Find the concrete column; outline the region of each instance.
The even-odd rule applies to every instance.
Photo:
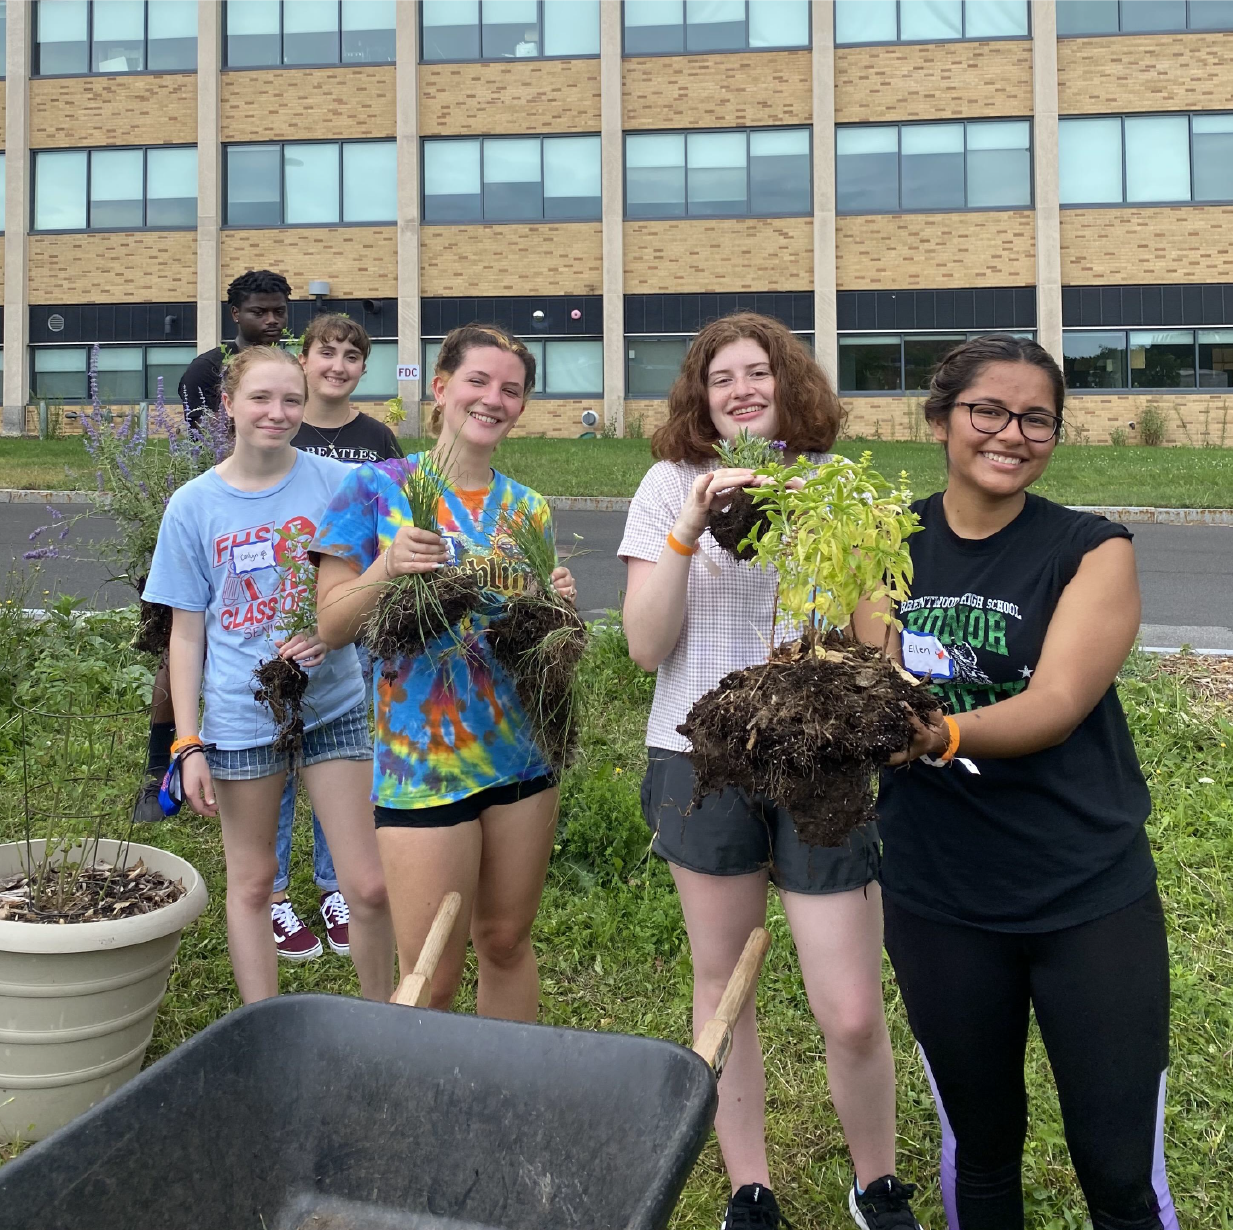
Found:
[[[622,73],[622,5],[613,0],[608,0],[600,5],[602,252],[604,378],[604,424],[618,436],[624,436],[625,353],[624,326]]]
[[[420,165],[418,87],[419,36],[416,4],[404,2],[397,4],[396,54],[396,117],[398,222],[397,245],[398,284],[398,337],[397,360],[400,365],[419,365],[421,361],[420,210]],[[398,394],[403,400],[406,416],[399,428],[399,434],[410,437],[421,435],[420,408],[421,389],[427,386],[431,373],[421,373],[421,379],[398,381]]]
[[[1058,363],[1062,363],[1062,325],[1058,138],[1059,118],[1056,19],[1055,0],[1037,0],[1032,6],[1033,36],[1033,144],[1036,245],[1037,334],[1039,341],[1054,357]]]
[[[814,312],[815,318],[815,351],[818,361],[834,387],[838,390],[838,371],[836,297],[837,291],[836,242],[835,130],[834,7],[828,0],[814,0],[812,6],[813,231]]]
[[[197,87],[198,213],[197,224],[197,346],[199,352],[212,349],[221,343],[220,303],[223,299],[220,232],[222,213],[222,158],[220,109],[223,6],[214,0],[198,0]]]
[[[17,435],[24,431],[26,404],[30,388],[28,346],[28,237],[32,167],[29,149],[29,115],[28,76],[30,63],[32,6],[27,2],[10,3],[7,8],[5,173],[6,177],[4,212],[4,339],[3,407],[0,434]]]

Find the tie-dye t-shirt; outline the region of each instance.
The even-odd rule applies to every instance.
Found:
[[[388,664],[395,676],[391,681],[381,676],[386,663],[374,664],[376,725],[373,801],[381,806],[408,809],[442,806],[490,787],[534,779],[550,772],[530,735],[512,678],[491,657],[484,631],[508,597],[523,588],[523,573],[511,565],[514,544],[497,532],[500,516],[525,504],[549,538],[552,534],[550,511],[543,496],[495,471],[489,488],[470,491],[448,489],[439,502],[438,520],[455,563],[476,573],[486,594],[486,606],[460,624],[462,646],[443,636],[414,658],[402,657]],[[320,522],[312,549],[343,558],[362,572],[376,561],[401,527],[412,525],[411,509],[400,484],[419,461],[420,455],[356,467],[346,475]]]

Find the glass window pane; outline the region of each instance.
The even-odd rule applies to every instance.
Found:
[[[1059,36],[1098,34],[1116,34],[1118,30],[1118,0],[1057,0],[1056,9],[1057,32]]]
[[[742,49],[745,45],[745,0],[686,0],[685,12],[686,22],[686,50],[692,52],[711,52]]]
[[[113,73],[140,71],[144,68],[145,0],[93,0],[93,38],[92,67],[94,72]]]
[[[1188,330],[1135,331],[1129,334],[1129,361],[1131,388],[1179,388],[1195,386],[1194,333]]]
[[[1027,0],[965,0],[965,38],[973,39],[1024,36],[1028,34]]]
[[[897,390],[901,388],[901,375],[900,340],[898,336],[839,336],[839,382],[841,391],[866,391]]]
[[[283,4],[283,64],[316,64],[337,63],[339,59],[339,5],[337,0],[296,0]]]
[[[625,55],[631,55],[680,52],[684,49],[684,0],[624,0],[624,21]]]
[[[338,223],[339,219],[339,147],[337,142],[288,144],[282,149],[285,181],[284,206],[284,224]]]
[[[1059,194],[1061,204],[1089,204],[1121,202],[1123,198],[1122,182],[1121,120],[1114,117],[1091,119],[1062,119],[1059,123]]]
[[[421,0],[423,45],[422,58],[426,61],[455,60],[477,60],[480,55],[479,0]]]
[[[1126,201],[1131,202],[1184,201],[1190,199],[1189,119],[1186,115],[1127,117],[1125,121],[1126,165]]]
[[[353,399],[386,400],[397,395],[397,342],[393,341],[373,342],[366,364],[365,372],[352,395]],[[430,371],[421,383],[421,388],[426,388],[431,373]]]
[[[601,215],[601,199],[600,138],[596,136],[545,138],[543,142],[544,177],[544,217],[598,219]]]
[[[229,0],[226,7],[227,47],[227,62],[229,66],[251,67],[280,65],[281,61],[281,50],[279,38],[279,0]]]
[[[395,37],[396,7],[395,0],[342,0],[341,12],[342,26],[342,63],[393,63],[395,59]]]
[[[343,220],[347,222],[397,222],[396,142],[392,141],[347,143],[343,144]]]
[[[897,40],[897,0],[835,0],[835,40],[837,44],[845,44],[869,42],[892,42]]]
[[[160,346],[146,348],[146,398],[152,401],[156,399],[158,377],[162,375],[164,399],[174,404],[177,398],[178,384],[185,370],[195,357],[195,347]]]
[[[1228,388],[1233,386],[1233,330],[1200,330],[1197,335],[1198,349],[1198,386],[1208,388]]]
[[[435,374],[436,361],[440,351],[443,340],[423,341],[423,356],[421,388],[430,397],[429,386]]]
[[[525,337],[521,339],[527,347],[535,360],[536,382],[535,388],[542,390],[543,384],[544,360],[544,341]]]
[[[986,123],[968,123],[967,131],[967,205],[972,208],[1031,206],[1030,124],[1026,121]]]
[[[544,54],[548,56],[585,56],[598,55],[600,39],[599,28],[600,0],[544,0]]]
[[[227,193],[226,222],[234,226],[276,226],[281,224],[281,182],[280,147],[276,145],[229,146],[226,151]]]
[[[1190,0],[1189,23],[1191,29],[1233,29],[1233,0]]]
[[[603,393],[603,344],[601,340],[568,340],[563,341],[547,341],[545,345],[545,371],[540,384],[545,394],[552,395],[571,396]]]
[[[902,128],[900,136],[902,152],[901,165],[902,186],[901,197],[903,209],[961,209],[964,205],[964,129],[962,124],[940,124],[936,125],[907,125]]]
[[[627,337],[626,342],[626,388],[628,397],[660,398],[666,397],[680,370],[689,342],[688,338]]]
[[[689,214],[708,216],[740,216],[748,213],[747,185],[747,136],[745,132],[729,133],[687,133],[687,193]]]
[[[544,212],[541,173],[541,138],[486,139],[483,144],[484,186],[484,217],[486,221],[515,221],[543,218]]]
[[[905,335],[904,340],[904,389],[909,390],[922,390],[928,388],[935,368],[950,350],[966,340],[966,334],[950,335]]]
[[[483,0],[481,7],[482,29],[482,54],[484,59],[535,57],[540,54],[540,41],[538,29],[538,0]]]
[[[32,380],[34,398],[52,400],[85,400],[88,395],[88,377],[89,349],[84,347],[33,348]]]
[[[88,71],[87,22],[87,0],[41,0],[37,7],[37,72],[41,74],[63,74],[84,73]]]
[[[900,0],[900,38],[905,41],[934,41],[960,38],[962,34],[961,0]]]
[[[837,210],[850,213],[893,211],[899,208],[898,153],[898,129],[893,126],[861,127],[836,129]]]
[[[152,70],[189,70],[197,68],[197,30],[198,8],[196,0],[158,0],[148,6],[148,68]]]
[[[91,153],[90,170],[90,227],[95,228],[141,227],[143,223],[143,150],[96,150]]]
[[[685,212],[685,143],[683,134],[646,134],[628,136],[625,143],[627,216],[631,218],[684,216]]]
[[[133,403],[141,401],[144,395],[144,384],[142,374],[143,351],[140,346],[100,347],[97,367],[98,389],[100,400],[107,404]]]
[[[1122,0],[1121,11],[1121,28],[1123,33],[1181,30],[1186,29],[1186,0]]]
[[[755,217],[776,214],[806,214],[811,212],[811,160],[808,128],[785,130],[755,131],[750,133],[750,211]]]
[[[749,28],[749,47],[754,48],[779,47],[808,47],[810,42],[810,17],[808,0],[749,0],[748,18]]]
[[[5,72],[7,37],[7,13],[6,4],[0,0],[0,80],[4,80]],[[3,359],[2,350],[0,350],[0,371],[2,371],[2,363]]]
[[[152,148],[147,151],[146,180],[146,224],[151,227],[166,226],[194,227],[197,221],[197,188],[198,160],[196,147],[177,148]]]
[[[1199,201],[1222,201],[1233,200],[1233,114],[1219,115],[1196,115],[1191,117],[1194,157],[1193,175],[1194,179],[1194,200]]]
[[[425,200],[424,217],[425,222],[460,222],[479,221],[483,219],[480,164],[480,140],[458,141],[425,141],[423,148],[423,167]]]
[[[1067,386],[1073,389],[1126,388],[1126,336],[1120,332],[1067,332],[1063,336],[1063,365]]]
[[[34,230],[69,229],[85,229],[87,224],[86,193],[87,171],[87,155],[85,151],[35,152],[34,157],[35,180],[34,185],[35,211]]]

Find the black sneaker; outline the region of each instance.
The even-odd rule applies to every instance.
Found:
[[[729,1199],[720,1230],[778,1230],[781,1226],[790,1230],[790,1223],[782,1214],[773,1193],[767,1188],[758,1184],[748,1184],[739,1188]]]
[[[156,777],[147,777],[143,782],[137,795],[132,814],[132,821],[136,824],[159,822],[166,819],[159,801],[159,795],[163,774]]]
[[[849,1210],[857,1226],[864,1230],[923,1230],[911,1211],[909,1200],[917,1190],[915,1185],[902,1183],[892,1175],[886,1175],[870,1183],[861,1195],[857,1195],[855,1180],[849,1194]]]

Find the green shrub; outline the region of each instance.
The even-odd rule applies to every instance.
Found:
[[[1144,408],[1140,416],[1138,426],[1140,440],[1143,445],[1155,447],[1160,445],[1164,442],[1167,425],[1165,415],[1158,405],[1149,402]]]

